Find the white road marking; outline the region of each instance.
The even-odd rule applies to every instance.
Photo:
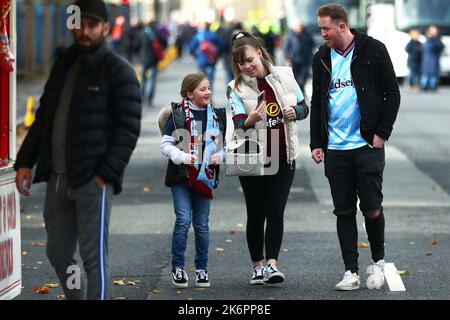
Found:
[[[388,284],[390,291],[406,291],[406,289],[400,276],[397,272],[397,268],[396,268],[394,263],[385,263],[385,268],[384,270],[385,274],[385,278]]]

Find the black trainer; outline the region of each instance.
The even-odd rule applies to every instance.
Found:
[[[270,264],[266,267],[264,275],[264,283],[269,284],[274,284],[284,282],[285,278],[284,274],[277,269],[276,265],[272,264]]]
[[[200,270],[196,270],[196,287],[201,287],[205,288],[210,287],[210,283],[207,270],[203,270],[199,269]]]
[[[253,269],[252,276],[250,282],[251,285],[264,285],[264,274],[265,270],[263,266],[258,266],[260,267],[254,267]]]
[[[187,273],[181,268],[177,267],[174,269],[172,269],[172,283],[175,287],[180,288],[184,288],[188,287],[188,278]]]

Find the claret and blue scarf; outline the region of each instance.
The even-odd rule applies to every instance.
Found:
[[[219,123],[218,118],[210,103],[207,107],[207,121],[206,130],[203,134],[201,129],[197,130],[192,126],[195,125],[195,119],[190,107],[193,106],[189,100],[183,100],[182,104],[186,117],[186,127],[189,131],[191,139],[190,146],[197,146],[196,150],[202,150],[203,140],[205,144],[202,157],[197,156],[203,161],[197,162],[193,165],[187,166],[188,174],[189,175],[188,186],[206,197],[210,199],[212,198],[212,191],[215,186],[216,170],[216,165],[209,164],[209,160],[211,156],[218,152],[218,146],[220,139]],[[204,139],[200,137],[205,137]]]

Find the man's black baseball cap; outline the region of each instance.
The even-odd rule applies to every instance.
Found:
[[[108,14],[105,2],[102,0],[78,0],[73,4],[80,8],[81,14],[83,16],[90,17],[95,19],[101,22],[108,22]]]

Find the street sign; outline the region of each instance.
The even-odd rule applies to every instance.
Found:
[[[20,224],[20,218],[19,197],[15,185],[14,174],[11,179],[0,182],[0,300],[11,299],[21,293],[21,247]]]

